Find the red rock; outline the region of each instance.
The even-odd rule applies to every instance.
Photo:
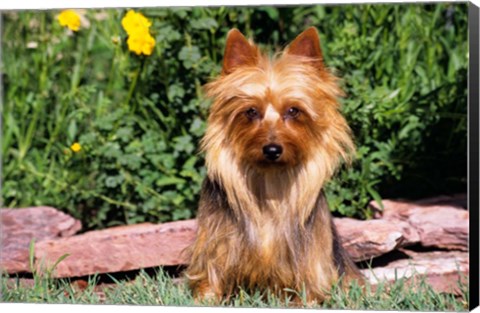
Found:
[[[378,220],[369,220],[363,221],[350,218],[335,218],[334,222],[336,226],[343,245],[354,261],[367,260],[381,255],[403,246],[410,245],[418,242],[420,238],[416,231],[407,223],[402,221],[393,221],[377,219]]]
[[[186,220],[156,225],[147,223],[134,225],[115,227],[98,231],[93,231],[60,240],[48,240],[37,243],[35,247],[35,258],[37,267],[41,270],[49,269],[64,254],[70,255],[60,262],[53,273],[53,277],[73,277],[89,275],[97,273],[108,273],[132,270],[163,265],[179,265],[187,262],[182,252],[195,238],[196,230],[196,220]]]
[[[424,253],[410,253],[412,258],[398,260],[390,262],[387,266],[361,270],[363,274],[374,288],[381,282],[388,284],[394,283],[397,276],[397,279],[404,278],[407,283],[415,283],[419,282],[420,278],[424,277],[427,283],[431,285],[435,291],[460,294],[459,281],[468,285],[469,263],[468,253],[457,251],[435,251]]]
[[[155,225],[149,223],[116,227],[99,231],[94,231],[61,240],[50,240],[37,243],[35,257],[39,268],[49,268],[64,254],[70,255],[56,266],[54,277],[72,277],[83,276],[98,273],[108,273],[133,270],[148,267],[185,264],[188,262],[182,252],[195,239],[196,227],[196,220],[189,220]],[[383,254],[399,247],[416,243],[419,239],[418,235],[407,222],[397,221],[375,220],[363,221],[346,218],[334,220],[343,243],[349,253],[355,261],[366,260]]]
[[[435,247],[458,250],[467,251],[468,247],[469,221],[469,212],[456,206],[442,205],[428,205],[403,201],[383,200],[383,219],[394,220],[399,220],[407,222],[416,229],[420,237],[420,243],[426,247]],[[375,203],[371,203],[372,206],[379,206]]]
[[[0,226],[2,233],[0,240],[1,253],[0,254],[0,269],[7,273],[26,272],[30,271],[28,259],[29,253],[29,246],[32,239],[37,242],[41,240],[71,236],[81,229],[81,222],[68,215],[50,207],[31,207],[33,208],[13,209],[0,209]]]

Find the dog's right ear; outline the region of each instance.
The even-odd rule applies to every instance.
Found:
[[[247,40],[241,32],[237,29],[233,29],[228,32],[227,37],[225,50],[224,55],[222,74],[228,74],[232,72],[237,68],[243,66],[252,66],[257,63],[258,53],[257,48]]]

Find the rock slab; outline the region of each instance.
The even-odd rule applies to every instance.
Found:
[[[419,242],[420,238],[415,229],[408,223],[403,221],[385,220],[381,219],[371,220],[358,220],[350,218],[334,218],[335,227],[336,226],[344,248],[345,248],[354,261],[368,260],[394,250],[400,247],[411,245]]]
[[[148,223],[116,227],[98,231],[93,231],[60,240],[50,240],[38,242],[35,247],[36,251],[35,256],[38,268],[43,270],[48,269],[61,257],[65,254],[70,255],[58,264],[54,273],[54,277],[77,277],[100,273],[109,273],[133,270],[149,267],[179,265],[188,264],[187,255],[183,252],[193,241],[196,235],[197,224],[196,220],[186,220],[155,225]],[[362,221],[347,218],[333,219],[345,248],[355,261],[367,260],[406,245],[416,243],[419,239],[418,235],[407,222],[378,220]]]
[[[152,224],[148,223],[116,227],[69,237],[80,229],[80,222],[52,208],[45,208],[2,210],[2,228],[3,232],[1,256],[0,260],[3,269],[10,273],[29,271],[28,258],[28,246],[32,238],[36,238],[35,255],[37,269],[48,269],[65,254],[70,255],[58,264],[54,273],[54,277],[77,277],[100,273],[109,273],[133,270],[150,267],[188,264],[187,254],[181,252],[194,241],[197,227],[196,220],[181,221],[162,224]],[[462,208],[449,206],[438,202],[417,203],[383,200],[384,209],[382,218],[364,221],[347,218],[333,218],[343,245],[355,261],[369,260],[399,248],[420,243],[424,246],[461,250],[467,250],[468,228],[468,212]]]
[[[32,239],[36,242],[46,239],[60,238],[73,235],[81,229],[81,223],[72,217],[51,207],[29,207],[31,208],[13,209],[0,209],[0,248],[0,270],[7,273],[30,272],[29,263],[29,246]]]
[[[469,223],[469,212],[465,210],[461,207],[448,205],[431,205],[420,203],[386,200],[382,201],[384,207],[382,217],[383,219],[404,221],[410,224],[418,233],[420,237],[420,243],[426,247],[436,247],[445,249],[467,251],[468,247]],[[372,207],[377,204],[371,203]]]
[[[395,282],[395,278],[399,279],[403,278],[408,283],[418,283],[420,278],[424,277],[426,282],[432,286],[435,291],[456,294],[461,294],[460,283],[464,284],[468,284],[469,265],[469,257],[467,252],[453,251],[432,251],[434,252],[415,253],[411,254],[411,258],[398,260],[391,262],[385,266],[371,269],[365,269],[361,271],[374,288],[381,282],[391,284]]]
[[[53,273],[53,278],[74,277],[90,275],[97,273],[111,273],[165,265],[187,264],[185,249],[193,242],[196,232],[196,220],[187,220],[161,224],[157,225],[148,223],[110,228],[98,231],[93,231],[60,240],[47,240],[37,243],[35,247],[35,260],[37,268],[41,271],[51,268],[56,261],[65,254],[69,255],[57,265]]]

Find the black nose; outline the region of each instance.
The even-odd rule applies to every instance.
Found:
[[[283,150],[281,146],[276,144],[270,144],[263,147],[263,153],[266,159],[271,160],[269,161],[274,161],[278,159],[282,153]]]

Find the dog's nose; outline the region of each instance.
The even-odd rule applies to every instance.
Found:
[[[276,144],[268,144],[263,147],[263,153],[266,159],[271,160],[269,161],[274,161],[278,159],[282,153],[283,150],[281,146]]]

